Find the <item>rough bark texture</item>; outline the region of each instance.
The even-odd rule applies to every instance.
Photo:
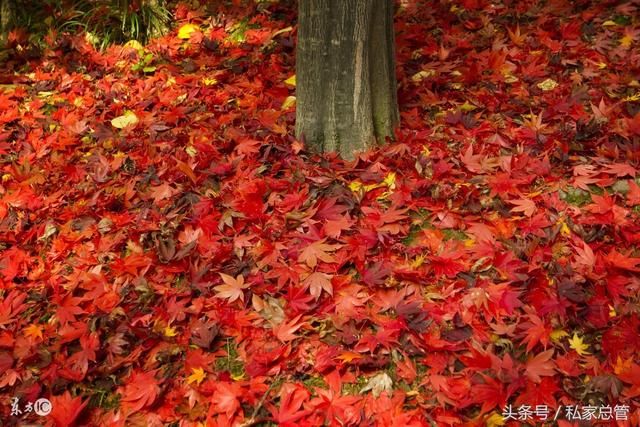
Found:
[[[356,152],[364,150],[376,143],[384,142],[385,136],[393,137],[393,129],[399,120],[396,91],[393,21],[393,0],[299,0],[298,39],[296,58],[297,101],[296,134],[310,149],[318,151],[337,151],[343,158],[352,159]]]

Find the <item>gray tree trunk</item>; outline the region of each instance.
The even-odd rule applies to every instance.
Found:
[[[363,151],[375,144],[384,142],[385,137],[393,137],[393,130],[399,121],[396,90],[394,33],[393,28],[393,0],[299,0],[298,23],[298,40],[296,56],[296,136],[305,142],[306,146],[315,151],[337,151],[343,158],[352,159],[358,151]]]

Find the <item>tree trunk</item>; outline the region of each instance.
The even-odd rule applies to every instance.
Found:
[[[393,137],[393,130],[399,121],[396,90],[394,33],[393,28],[393,0],[299,0],[298,39],[296,58],[296,96],[297,100],[296,121],[296,135],[311,149],[317,151],[337,151],[343,158],[352,159],[356,152],[365,150],[375,144],[384,142],[385,137]]]

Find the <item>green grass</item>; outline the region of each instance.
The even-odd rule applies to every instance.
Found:
[[[559,194],[561,200],[563,200],[567,203],[579,207],[583,206],[592,202],[591,194],[588,192],[581,189],[572,187],[569,187],[565,190],[560,190]]]
[[[238,358],[237,345],[233,339],[227,339],[225,347],[228,356],[218,358],[215,362],[216,370],[223,372],[225,371],[230,373],[233,378],[239,378],[245,375],[244,363]]]

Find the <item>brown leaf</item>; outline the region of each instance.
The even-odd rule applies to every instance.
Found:
[[[204,349],[209,349],[213,340],[217,337],[219,333],[219,329],[218,325],[212,322],[205,322],[200,320],[196,320],[193,325],[191,329],[191,342],[196,345]]]

